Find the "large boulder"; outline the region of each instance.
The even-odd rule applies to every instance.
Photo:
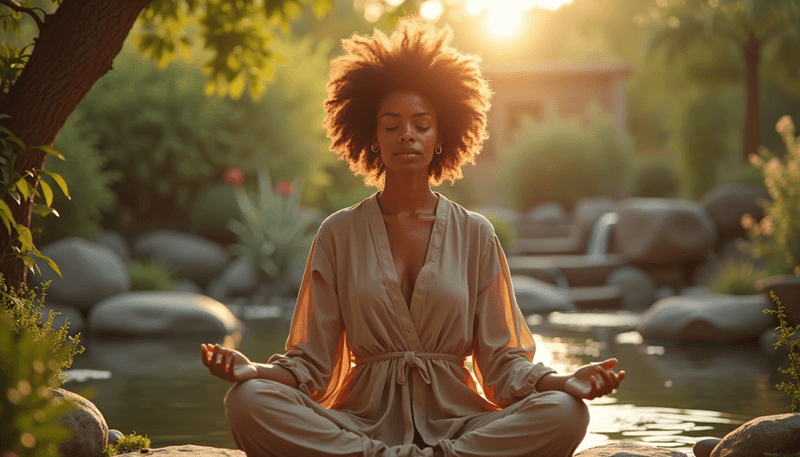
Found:
[[[733,237],[741,237],[745,236],[745,230],[740,223],[742,215],[748,213],[756,219],[763,217],[763,208],[759,205],[760,200],[770,198],[769,194],[764,186],[733,183],[719,186],[711,190],[703,196],[700,202],[716,225],[720,239],[725,239]]]
[[[89,327],[93,333],[103,336],[150,335],[199,335],[211,337],[234,333],[242,329],[242,323],[221,303],[209,297],[197,294],[178,292],[131,292],[108,298],[93,308],[89,316]]]
[[[645,266],[662,268],[687,265],[702,259],[708,251],[715,246],[717,238],[715,224],[704,208],[695,202],[682,199],[634,198],[623,200],[618,207],[619,218],[614,231],[614,239],[620,252],[628,262]]]
[[[522,275],[512,276],[512,282],[518,305],[523,314],[546,314],[555,311],[567,312],[576,310],[575,303],[569,298],[568,289],[559,288],[545,281]]]
[[[616,211],[617,201],[609,197],[592,197],[582,199],[577,202],[573,211],[573,218],[576,228],[577,236],[581,239],[581,243],[585,246],[588,245],[589,239],[593,228],[601,216],[606,213]]]
[[[588,449],[574,455],[577,457],[688,457],[684,453],[666,448],[661,447],[647,446],[630,443],[616,443]]]
[[[773,324],[773,317],[762,312],[768,305],[768,300],[762,295],[749,295],[743,296],[706,294],[708,295],[676,296],[664,298],[658,301],[643,315],[637,330],[644,338],[686,341],[729,341],[757,339],[763,331]]]
[[[94,239],[94,242],[108,247],[118,254],[123,261],[128,265],[132,260],[130,248],[128,242],[123,235],[118,232],[104,230],[97,234]]]
[[[756,282],[756,286],[768,297],[771,297],[770,292],[774,292],[785,309],[786,321],[791,326],[795,326],[800,325],[800,276],[790,275],[775,275],[760,280]],[[777,309],[777,305],[771,302],[770,298],[770,309]]]
[[[68,237],[41,248],[42,253],[57,263],[62,277],[40,260],[41,274],[31,277],[37,283],[52,281],[46,295],[49,302],[74,306],[83,312],[87,312],[97,302],[130,289],[130,281],[125,263],[116,252],[106,246],[75,237]]]
[[[527,212],[523,218],[524,222],[539,223],[558,224],[570,222],[569,214],[561,204],[556,202],[549,202],[538,205]]]
[[[219,300],[224,298],[245,295],[249,294],[255,291],[259,283],[258,272],[254,266],[248,261],[244,259],[236,259],[226,267],[221,276],[211,281],[208,287],[209,295]]]
[[[631,265],[627,265],[616,268],[610,272],[605,281],[606,285],[615,285],[620,287],[622,291],[622,296],[621,305],[622,309],[632,311],[643,311],[649,308],[655,301],[655,295],[657,284],[651,275],[643,269]]]
[[[222,273],[229,262],[230,258],[226,250],[219,244],[195,235],[167,230],[159,230],[145,234],[134,243],[134,254],[136,258],[148,258],[160,261],[174,269],[176,276],[191,279],[203,284]]]
[[[800,413],[782,414],[758,417],[742,425],[726,435],[711,453],[711,457],[740,457],[763,456],[768,452],[778,452],[784,454],[792,454],[800,452]]]
[[[59,403],[66,402],[73,404],[71,408],[58,419],[72,430],[72,435],[60,445],[59,449],[63,455],[73,457],[100,457],[106,446],[108,438],[108,426],[104,417],[97,407],[90,401],[79,395],[60,388],[52,389],[52,401]]]

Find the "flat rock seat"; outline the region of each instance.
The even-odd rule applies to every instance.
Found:
[[[508,264],[512,275],[525,275],[553,283],[561,287],[591,287],[603,285],[611,271],[626,264],[620,255],[611,254],[603,257],[593,257],[582,255],[534,256],[508,256]],[[566,280],[567,284],[560,284],[558,278],[563,275]]]
[[[622,308],[623,292],[622,288],[617,285],[608,285],[606,286],[573,287],[568,290],[568,297],[575,305],[580,310],[617,310]]]
[[[518,255],[561,255],[578,254],[584,252],[585,248],[584,244],[578,236],[567,236],[564,237],[526,238],[519,238],[509,250],[509,252]]]

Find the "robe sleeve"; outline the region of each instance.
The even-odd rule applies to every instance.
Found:
[[[473,351],[475,375],[482,387],[487,399],[501,407],[506,407],[534,392],[536,384],[543,375],[556,371],[540,363],[533,363],[535,352],[535,342],[516,301],[509,271],[505,256],[496,236],[492,236],[483,253],[480,264]]]
[[[304,273],[293,316],[290,331],[286,344],[286,352],[282,355],[276,354],[268,361],[291,371],[298,381],[298,390],[324,406],[331,406],[350,369],[350,352],[348,347],[338,300],[334,263],[324,245],[319,232],[313,242]]]

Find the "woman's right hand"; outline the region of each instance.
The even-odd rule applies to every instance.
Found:
[[[256,365],[252,362],[243,354],[237,350],[222,348],[217,344],[213,345],[207,344],[201,344],[201,356],[204,364],[213,375],[230,382],[239,382],[256,378],[258,371]]]

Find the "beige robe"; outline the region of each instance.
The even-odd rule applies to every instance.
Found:
[[[415,432],[429,445],[454,437],[468,419],[511,405],[532,393],[539,378],[555,370],[534,362],[535,342],[517,306],[504,254],[489,221],[439,195],[434,225],[424,265],[418,275],[410,305],[404,301],[376,193],[360,203],[329,216],[321,226],[311,249],[284,354],[271,357],[270,362],[288,368],[298,379],[300,392],[327,408],[319,411],[341,427],[391,445],[413,443]],[[472,359],[475,377],[464,366]]]

